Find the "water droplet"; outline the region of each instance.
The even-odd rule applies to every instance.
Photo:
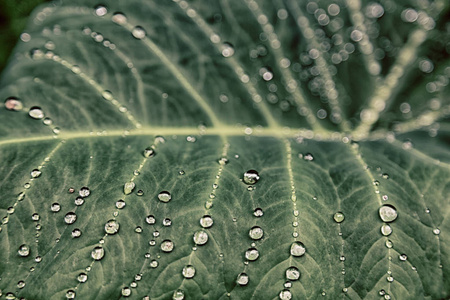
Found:
[[[262,238],[264,233],[263,229],[258,226],[255,226],[250,229],[249,234],[250,238],[254,240],[258,240]]]
[[[95,260],[101,260],[104,256],[105,252],[102,246],[97,246],[92,250],[91,255],[91,257]]]
[[[86,273],[80,273],[77,278],[78,282],[82,283],[86,282],[88,277]]]
[[[385,222],[390,223],[388,222],[393,222],[397,217],[398,216],[397,211],[395,207],[391,205],[384,205],[380,207],[379,212],[380,218]]]
[[[36,119],[40,119],[44,118],[44,114],[40,107],[34,106],[35,107],[31,107],[28,113],[31,118]]]
[[[124,208],[126,204],[124,200],[121,199],[117,201],[116,204],[116,208],[120,209]]]
[[[292,293],[288,290],[282,290],[279,294],[279,299],[284,300],[288,300],[292,299]]]
[[[174,300],[183,300],[184,298],[184,291],[180,289],[176,289],[178,290],[174,291],[172,298]]]
[[[25,197],[25,193],[24,192],[20,192],[17,197],[17,201],[22,201]]]
[[[333,216],[335,222],[340,223],[344,221],[345,217],[343,213],[342,212],[338,212],[334,214],[334,218]]]
[[[385,173],[383,173],[382,176],[383,179],[389,179],[389,174]]]
[[[388,195],[383,195],[382,198],[383,201],[387,201],[389,199]]]
[[[259,181],[260,177],[257,171],[253,170],[248,170],[250,171],[245,172],[243,178],[244,183],[249,184],[247,185],[252,185]]]
[[[37,256],[36,255],[35,260],[36,263],[40,263],[42,261],[42,257],[41,256]]]
[[[225,157],[223,157],[219,159],[218,162],[219,164],[223,166],[227,164],[228,164],[229,160]]]
[[[90,189],[87,187],[82,187],[79,192],[79,196],[83,198],[88,197],[90,194]]]
[[[406,254],[403,254],[399,255],[399,260],[404,261],[408,260],[407,259],[407,255]]]
[[[112,219],[113,220],[109,220],[105,225],[105,232],[110,235],[116,234],[119,230],[120,225],[119,224],[117,221]]]
[[[73,238],[77,238],[81,236],[81,230],[77,228],[72,231],[72,236]]]
[[[259,256],[259,251],[255,248],[249,248],[245,253],[245,258],[250,261],[255,261]]]
[[[61,207],[59,203],[55,202],[56,203],[52,203],[51,207],[51,211],[54,212],[59,212],[61,208]]]
[[[127,23],[127,18],[124,14],[120,13],[115,13],[112,17],[112,21],[117,24],[122,25],[126,23]]]
[[[77,217],[77,215],[73,212],[69,212],[65,215],[64,220],[64,222],[69,225],[74,223],[76,221]]]
[[[304,160],[307,161],[313,161],[314,159],[313,155],[310,153],[306,153],[303,157]]]
[[[286,270],[286,278],[293,281],[298,280],[300,277],[300,272],[297,267],[292,266],[287,269]]]
[[[185,171],[183,170],[181,170],[177,173],[180,175],[185,175]]]
[[[142,227],[141,226],[137,226],[135,229],[135,232],[138,233],[142,233]]]
[[[23,103],[17,98],[14,97],[10,97],[6,99],[4,103],[6,109],[8,110],[15,111],[19,111],[23,109]]]
[[[233,56],[235,52],[234,48],[232,44],[225,42],[222,46],[221,52],[224,57],[229,57]]]
[[[146,217],[146,222],[151,225],[152,225],[156,223],[156,220],[154,216],[152,215],[150,215]]]
[[[306,251],[306,249],[303,243],[296,241],[291,244],[290,251],[291,255],[294,256],[299,257],[304,255]]]
[[[392,248],[393,246],[393,244],[391,240],[386,240],[385,244],[387,248]]]
[[[244,286],[248,284],[249,280],[249,276],[245,273],[240,273],[237,277],[236,283],[240,285],[240,286]]]
[[[143,190],[138,190],[136,194],[138,196],[142,196],[144,194]]]
[[[68,290],[66,293],[66,298],[69,299],[75,299],[76,295],[75,291],[71,290]]]
[[[38,169],[34,169],[31,173],[31,177],[34,178],[40,177],[39,176],[43,173]]]
[[[207,232],[202,230],[199,230],[195,232],[193,238],[195,244],[198,245],[202,245],[206,244],[208,240],[208,236]]]
[[[174,248],[174,243],[170,240],[164,240],[161,244],[161,250],[164,252],[172,252]]]
[[[104,6],[100,5],[95,7],[95,14],[98,16],[103,16],[107,14],[107,8]]]
[[[383,224],[381,227],[381,233],[385,236],[389,236],[392,232],[392,228],[387,224]]]
[[[170,218],[164,218],[162,224],[163,222],[163,226],[168,227],[172,225],[172,222]]]
[[[184,267],[182,271],[182,275],[186,278],[189,279],[194,277],[196,272],[195,267],[191,265],[188,265]]]
[[[150,263],[150,267],[155,268],[159,265],[158,261],[154,260],[153,259]]]
[[[122,296],[127,297],[129,297],[131,294],[131,289],[129,287],[125,287],[123,288],[122,288],[121,292]]]
[[[149,158],[147,157],[152,157],[156,154],[154,150],[151,148],[146,148],[143,152],[144,157]]]
[[[393,276],[387,276],[386,278],[388,282],[393,282],[394,280]]]
[[[128,195],[132,193],[135,188],[135,186],[136,186],[134,182],[126,182],[124,185],[124,190],[123,190],[125,195]]]
[[[76,204],[74,205],[80,206],[84,203],[84,199],[81,197],[77,197],[74,202]]]
[[[213,221],[212,217],[208,215],[205,215],[200,219],[200,223],[203,228],[209,228],[213,225]]]
[[[31,184],[29,183],[25,183],[24,186],[25,189],[29,189],[31,186]]]
[[[21,289],[25,287],[25,282],[21,280],[21,281],[18,282],[17,285],[18,288]]]
[[[32,215],[32,220],[34,221],[38,221],[40,218],[39,214],[35,213],[33,214]]]
[[[142,39],[146,36],[146,32],[141,26],[137,26],[133,28],[131,34],[132,32],[133,37],[135,37],[137,39]]]
[[[264,213],[262,209],[260,208],[256,208],[253,213],[253,214],[255,217],[259,217],[263,216]]]
[[[433,228],[433,232],[435,235],[439,235],[440,233],[440,229],[439,228],[435,228],[434,230]]]
[[[19,247],[18,252],[18,254],[23,257],[27,257],[30,253],[30,247],[28,245],[24,244],[23,244]]]
[[[344,255],[341,255],[340,257],[340,261],[345,261],[346,259]]]
[[[166,203],[170,201],[171,199],[171,194],[167,191],[162,191],[158,194],[158,198],[161,202],[165,202]]]

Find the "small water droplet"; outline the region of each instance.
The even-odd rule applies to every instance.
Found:
[[[253,213],[254,216],[257,217],[262,217],[264,213],[262,209],[260,208],[256,208]]]
[[[144,193],[144,191],[142,190],[138,190],[136,194],[138,196],[142,196]]]
[[[127,18],[124,14],[120,13],[114,13],[114,15],[112,17],[112,21],[117,24],[122,25],[126,23],[127,23]]]
[[[296,241],[291,244],[290,251],[291,255],[294,256],[299,257],[304,255],[306,251],[306,249],[303,243]]]
[[[61,208],[60,204],[56,202],[54,203],[52,203],[51,208],[50,208],[52,212],[59,212]]]
[[[334,214],[334,218],[333,216],[335,222],[340,223],[344,221],[345,217],[343,213],[342,212],[338,212]]]
[[[117,221],[112,219],[113,220],[109,220],[105,225],[105,229],[104,227],[106,233],[110,235],[116,234],[119,230],[120,226],[118,222]]]
[[[21,281],[18,282],[17,285],[18,288],[21,289],[25,287],[25,282],[21,280]]]
[[[32,220],[34,221],[38,221],[40,218],[39,214],[35,213],[33,214],[32,215]]]
[[[297,267],[292,266],[287,269],[286,270],[286,278],[293,281],[298,280],[300,277],[300,272]]]
[[[388,282],[393,282],[394,280],[393,276],[387,276],[386,278]]]
[[[249,184],[247,185],[252,185],[259,181],[260,177],[257,171],[253,170],[248,170],[250,171],[245,172],[243,178],[244,183]]]
[[[200,225],[204,228],[209,228],[213,225],[213,221],[212,217],[208,215],[204,215],[200,220]]]
[[[250,238],[254,240],[258,240],[262,238],[264,233],[264,232],[262,228],[258,226],[255,226],[250,229],[249,234]]]
[[[88,197],[90,194],[90,189],[87,187],[82,187],[79,192],[79,196],[83,198]]]
[[[127,182],[124,184],[124,188],[123,190],[125,195],[128,195],[132,193],[135,188],[135,186],[136,186],[134,182]]]
[[[77,197],[74,202],[76,204],[74,205],[81,206],[83,203],[84,205],[84,199],[81,197]]]
[[[156,154],[154,150],[155,149],[153,149],[149,147],[150,148],[146,148],[143,152],[144,157],[149,158],[147,157],[152,157]]]
[[[195,244],[198,245],[202,245],[206,244],[208,240],[208,236],[207,232],[202,230],[199,230],[195,232],[193,238]]]
[[[153,259],[150,263],[150,267],[152,268],[156,268],[159,264],[158,261],[154,260]]]
[[[161,244],[161,250],[164,252],[172,252],[174,248],[174,243],[170,240],[164,240]]]
[[[102,246],[97,246],[92,250],[91,255],[91,257],[95,260],[101,260],[104,256],[105,252]]]
[[[172,298],[174,300],[184,300],[184,295],[185,297],[184,291],[180,289],[178,289],[174,291]]]
[[[389,174],[385,173],[383,173],[382,176],[383,179],[389,179]]]
[[[399,260],[404,261],[408,260],[407,259],[407,255],[406,254],[403,254],[399,255]]]
[[[305,153],[307,154],[303,155],[303,159],[306,161],[313,161],[314,159],[313,155],[310,153]]]
[[[121,292],[122,296],[127,297],[129,297],[131,294],[131,289],[129,287],[125,287],[123,288],[122,288]]]
[[[82,283],[86,282],[88,277],[87,274],[82,272],[82,273],[79,274],[77,278],[78,282]]]
[[[81,236],[81,234],[82,234],[80,229],[77,228],[72,231],[72,236],[73,238],[77,238]]]
[[[245,253],[245,258],[250,261],[255,261],[259,256],[259,251],[255,248],[249,248]]]
[[[380,218],[385,222],[390,223],[388,222],[392,222],[397,218],[398,214],[397,211],[395,207],[391,205],[384,205],[380,207],[379,212]]]
[[[171,194],[167,191],[162,191],[158,194],[158,198],[161,202],[165,202],[166,203],[170,201],[171,199]]]
[[[107,14],[107,8],[105,6],[101,5],[95,7],[95,14],[98,16],[103,16]]]
[[[170,218],[164,218],[162,224],[163,222],[163,226],[168,227],[172,225],[172,222]]]
[[[221,157],[218,161],[219,164],[223,166],[227,164],[228,164],[229,160],[225,157]]]
[[[435,228],[434,230],[433,228],[433,232],[435,235],[439,235],[440,233],[440,229],[439,228]]]
[[[387,201],[389,199],[388,195],[383,195],[382,198],[382,200]]]
[[[75,299],[76,295],[75,291],[73,290],[68,290],[66,293],[66,298],[69,299]]]
[[[177,173],[180,175],[185,175],[185,171],[183,170],[181,170]]]
[[[14,97],[10,97],[6,99],[4,103],[6,109],[8,110],[15,111],[19,111],[23,109],[23,103],[18,98]]]
[[[40,119],[44,118],[44,114],[40,107],[34,106],[35,107],[31,107],[28,113],[31,118],[36,119]]]
[[[385,244],[387,248],[392,248],[393,246],[393,244],[391,240],[386,240]]]
[[[23,257],[27,257],[30,253],[30,247],[28,245],[24,244],[23,244],[19,247],[18,252],[18,254]]]
[[[232,44],[226,42],[226,43],[223,44],[221,48],[221,52],[224,57],[229,57],[233,56],[235,52],[234,48]]]
[[[73,212],[69,212],[65,215],[64,220],[64,222],[69,225],[74,223],[76,221],[77,217],[77,215]]]
[[[285,289],[286,290],[282,290],[279,294],[279,299],[282,300],[288,300],[292,299],[292,294],[289,290]]]
[[[249,276],[245,273],[240,273],[237,277],[236,283],[240,285],[240,286],[244,286],[248,284],[249,280]]]
[[[383,224],[381,227],[381,233],[385,236],[389,236],[392,232],[392,228],[387,224]]]
[[[184,267],[182,271],[182,275],[186,278],[189,279],[194,277],[196,272],[195,267],[191,265],[188,265]]]
[[[142,227],[141,226],[137,226],[135,229],[135,232],[138,233],[142,233]]]
[[[38,178],[42,173],[39,169],[34,169],[31,173],[31,177],[34,178]]]
[[[126,204],[124,200],[121,199],[117,201],[116,204],[116,208],[120,209],[124,208]]]
[[[151,225],[152,225],[156,223],[156,220],[154,216],[152,215],[150,215],[146,217],[146,222]]]
[[[53,122],[51,118],[47,117],[43,119],[43,124],[48,126],[53,124]]]
[[[133,28],[131,34],[132,32],[133,37],[135,37],[137,39],[142,39],[146,36],[146,32],[141,26],[137,26]]]

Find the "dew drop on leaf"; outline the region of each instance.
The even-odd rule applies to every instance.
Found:
[[[144,157],[149,158],[147,157],[152,157],[156,154],[154,150],[151,148],[146,148],[143,152]]]
[[[439,235],[440,233],[440,229],[439,228],[435,228],[434,230],[433,228],[433,232],[435,235]]]
[[[303,243],[296,241],[291,244],[290,250],[290,254],[297,257],[305,255],[306,249]]]
[[[243,178],[244,183],[249,184],[247,185],[252,185],[259,181],[260,177],[257,171],[253,170],[248,170],[250,171],[245,172]]]
[[[34,169],[31,173],[31,177],[34,178],[38,178],[41,174],[42,172],[38,169]]]
[[[250,229],[249,234],[250,238],[254,240],[258,240],[262,238],[264,233],[264,232],[262,228],[258,226],[255,226]]]
[[[35,107],[31,107],[28,113],[31,118],[36,119],[40,119],[44,118],[44,114],[40,107],[34,106]]]
[[[406,261],[407,259],[407,255],[406,254],[403,254],[399,255],[399,260],[402,261]]]
[[[204,228],[209,228],[213,225],[213,221],[212,217],[208,215],[204,215],[200,220],[200,225]]]
[[[282,300],[288,300],[292,299],[292,293],[288,290],[282,290],[279,294],[279,299]]]
[[[225,42],[222,46],[221,52],[224,57],[230,57],[234,55],[235,51],[233,45],[227,42]]]
[[[120,226],[118,222],[117,221],[112,219],[113,220],[109,220],[105,225],[105,229],[104,227],[106,233],[110,235],[116,234],[119,230]]]
[[[75,299],[76,295],[75,291],[73,290],[68,290],[66,293],[66,298],[69,299]]]
[[[104,256],[105,253],[103,247],[99,246],[97,246],[92,250],[91,255],[91,257],[95,260],[101,260]]]
[[[333,218],[335,222],[340,223],[344,221],[345,217],[343,213],[342,212],[338,212],[334,214]]]
[[[116,208],[120,209],[124,208],[126,204],[124,200],[121,199],[117,201],[116,204]]]
[[[83,198],[88,197],[90,194],[90,189],[87,187],[82,187],[79,192],[79,196]]]
[[[142,39],[146,36],[146,32],[141,26],[137,26],[133,28],[131,34],[132,32],[133,37],[135,37],[137,39]]]
[[[39,214],[35,213],[33,214],[32,215],[32,220],[34,221],[38,221],[40,218]]]
[[[64,222],[69,225],[74,223],[76,221],[77,217],[77,215],[73,212],[69,212],[65,215],[64,220]]]
[[[15,111],[19,111],[23,109],[23,103],[17,98],[14,97],[10,97],[6,99],[4,103],[6,109],[8,110]]]
[[[307,154],[303,155],[303,159],[306,161],[313,161],[314,159],[313,155],[310,153],[305,153]]]
[[[154,260],[153,259],[150,263],[150,267],[154,268],[158,267],[159,264],[158,261]]]
[[[154,216],[152,215],[150,215],[146,217],[146,222],[151,225],[155,224],[156,220]]]
[[[381,233],[385,236],[389,236],[392,232],[392,228],[387,224],[383,224],[381,227]]]
[[[144,193],[144,191],[142,190],[138,190],[136,194],[138,196],[142,196]]]
[[[249,248],[245,253],[245,258],[250,261],[255,261],[259,256],[259,251],[255,248]]]
[[[18,252],[18,254],[23,257],[27,257],[30,253],[30,247],[28,245],[24,244],[23,244],[19,247]]]
[[[135,186],[136,186],[134,182],[127,182],[124,184],[124,188],[123,190],[125,195],[128,195],[132,193],[135,188]]]
[[[391,205],[384,205],[380,207],[379,211],[379,215],[382,220],[387,223],[392,222],[396,219],[398,215],[397,211],[395,207]]]
[[[174,300],[183,300],[184,298],[184,291],[180,289],[176,289],[178,290],[174,291],[172,298]]]
[[[185,278],[189,279],[194,277],[196,272],[195,267],[191,265],[187,265],[183,268],[182,273],[182,274]]]
[[[84,205],[84,199],[81,197],[77,197],[74,202],[76,204],[74,205],[81,206],[83,203]]]
[[[77,278],[78,282],[82,283],[86,282],[88,277],[87,274],[82,272],[82,273],[79,274]]]
[[[162,191],[158,194],[158,198],[161,202],[165,202],[166,203],[170,201],[171,199],[171,194],[167,191]]]
[[[287,269],[286,270],[286,278],[293,281],[298,280],[300,277],[300,272],[297,267],[292,266]]]
[[[17,285],[18,288],[21,289],[25,287],[25,282],[21,280],[21,281],[18,282]]]
[[[198,245],[202,245],[206,244],[208,240],[208,236],[207,232],[202,230],[199,230],[195,232],[193,238],[195,244]]]
[[[392,248],[393,246],[393,244],[391,240],[387,240],[385,243],[386,247],[388,248]]]
[[[256,208],[253,213],[254,216],[257,217],[262,217],[263,215],[264,214],[262,209],[260,208]]]
[[[107,8],[105,6],[101,5],[95,7],[95,14],[98,16],[103,16],[107,14]]]
[[[77,238],[81,236],[81,230],[77,228],[75,228],[72,232],[71,234],[73,238]]]
[[[223,166],[227,164],[228,164],[229,160],[225,157],[221,157],[218,161],[219,164]]]
[[[240,273],[237,277],[236,283],[240,285],[240,286],[244,286],[248,284],[249,280],[249,276],[245,273]]]
[[[122,287],[121,294],[124,297],[129,297],[131,294],[131,289],[128,287],[124,287],[123,289]]]
[[[168,227],[172,225],[172,222],[170,218],[164,218],[162,224],[163,222],[163,226]]]
[[[170,240],[164,240],[161,244],[161,250],[164,252],[172,252],[174,248],[174,243]]]
[[[122,25],[126,23],[127,23],[127,18],[124,14],[120,13],[115,13],[112,17],[112,21],[117,24]]]

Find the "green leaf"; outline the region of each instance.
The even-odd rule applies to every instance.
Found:
[[[379,3],[356,0],[307,2],[290,0],[200,1],[109,1],[92,5],[92,1],[80,0],[42,6],[31,17],[25,33],[31,37],[19,43],[0,84],[0,96],[6,103],[0,110],[0,216],[0,298],[17,299],[215,299],[447,299],[450,295],[450,192],[449,55],[448,2],[383,1]]]

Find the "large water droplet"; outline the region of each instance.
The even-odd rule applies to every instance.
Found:
[[[391,205],[384,205],[380,207],[379,211],[379,215],[381,219],[385,222],[392,222],[396,219],[398,215],[397,211],[395,207]]]
[[[245,253],[245,258],[250,261],[254,261],[254,260],[258,259],[259,255],[259,251],[255,248],[249,248]]]
[[[164,252],[172,252],[174,248],[174,243],[170,240],[164,240],[161,244],[161,250]]]
[[[24,244],[23,244],[19,247],[18,252],[18,254],[23,257],[27,257],[30,253],[30,247],[28,245]]]
[[[184,298],[184,291],[180,289],[176,289],[178,290],[174,291],[172,298],[174,300],[183,300]]]
[[[191,265],[188,265],[184,267],[182,271],[182,275],[186,278],[189,279],[194,277],[196,272],[195,267]]]
[[[40,107],[34,106],[35,107],[31,107],[28,114],[29,114],[30,117],[34,119],[40,119],[44,118],[44,114]]]
[[[335,222],[340,223],[344,221],[345,217],[343,213],[341,212],[337,212],[336,214],[335,212],[333,219],[334,217]]]
[[[134,182],[126,182],[124,185],[124,194],[127,195],[131,194],[135,188],[135,186],[136,186]]]
[[[288,300],[292,299],[292,293],[288,290],[282,290],[279,294],[279,299],[284,300]]]
[[[102,246],[97,246],[92,250],[91,255],[91,257],[95,260],[101,260],[104,256],[105,252]]]
[[[205,215],[200,219],[200,223],[203,228],[209,228],[213,225],[213,221],[212,217],[208,215]]]
[[[6,99],[4,104],[6,109],[13,111],[19,111],[23,109],[23,105],[21,101],[17,98],[13,97],[10,97]]]
[[[208,240],[208,236],[207,232],[202,230],[199,230],[195,232],[193,238],[195,244],[198,245],[202,245],[206,244]]]
[[[171,199],[171,194],[167,191],[162,191],[158,194],[158,198],[161,202],[165,202],[166,203],[170,201]]]
[[[141,26],[137,26],[132,29],[132,33],[133,37],[135,37],[137,39],[142,39],[146,36],[146,32]]]
[[[64,220],[64,222],[69,225],[74,223],[76,221],[77,217],[77,215],[73,212],[69,212],[65,215]]]
[[[296,256],[297,257],[305,255],[306,249],[303,243],[296,241],[297,242],[293,242],[290,248],[290,252],[292,256]]]
[[[248,170],[250,171],[245,172],[243,178],[244,183],[249,184],[247,185],[252,185],[256,183],[260,178],[260,177],[257,171],[253,170]]]
[[[110,235],[116,234],[119,230],[120,225],[119,224],[117,221],[112,219],[113,220],[109,220],[105,225],[105,232]]]
[[[250,229],[249,234],[250,238],[254,240],[258,240],[262,238],[264,233],[264,232],[262,228],[258,226],[255,226]]]
[[[79,192],[79,196],[83,198],[88,197],[90,194],[90,189],[87,187],[82,187]]]
[[[300,271],[295,267],[293,266],[286,269],[286,278],[289,280],[293,280],[291,281],[298,280],[300,277]]]
[[[248,284],[249,280],[249,276],[245,273],[240,273],[237,277],[236,283],[242,286],[244,286]]]

